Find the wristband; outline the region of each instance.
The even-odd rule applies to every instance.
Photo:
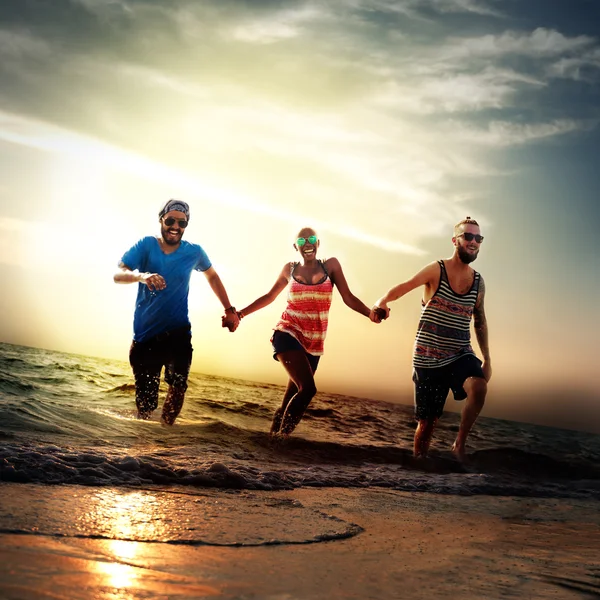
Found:
[[[225,313],[230,312],[236,313],[237,312],[234,306],[231,306],[225,309]]]

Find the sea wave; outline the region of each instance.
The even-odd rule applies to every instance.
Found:
[[[160,409],[150,421],[136,420],[135,391],[129,365],[114,361],[0,344],[0,365],[11,366],[0,375],[0,481],[29,483],[135,487],[153,485],[273,490],[303,486],[378,487],[449,494],[501,494],[600,497],[600,436],[481,417],[470,435],[471,447],[467,463],[458,462],[449,449],[458,429],[459,416],[448,412],[439,422],[429,459],[419,460],[411,456],[415,424],[411,407],[325,393],[317,394],[295,434],[285,441],[271,439],[268,433],[273,412],[281,403],[283,387],[191,373],[183,411],[172,428],[159,422]]]
[[[146,445],[128,452],[116,452],[112,446],[83,448],[15,443],[6,439],[0,446],[0,480],[10,482],[107,486],[140,486],[152,484],[263,490],[287,489],[300,486],[329,487],[385,487],[394,489],[452,494],[480,494],[571,497],[576,496],[600,498],[600,471],[595,464],[562,462],[547,456],[529,453],[512,448],[492,449],[474,452],[467,464],[460,463],[448,453],[423,460],[414,458],[408,449],[365,446],[345,446],[333,443],[293,439],[275,445],[267,434],[259,432],[236,432],[246,439],[225,456],[216,442],[236,428],[222,423],[210,423],[203,426],[205,441],[195,446],[153,447]]]

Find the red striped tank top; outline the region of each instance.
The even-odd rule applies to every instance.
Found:
[[[322,261],[319,261],[324,271],[324,278],[316,284],[308,284],[297,281],[294,277],[294,270],[299,263],[293,263],[287,296],[287,305],[274,329],[291,335],[298,340],[307,353],[318,356],[323,354],[328,322],[328,316],[332,298],[333,284]]]

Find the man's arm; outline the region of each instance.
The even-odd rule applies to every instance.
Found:
[[[389,316],[389,310],[388,303],[395,301],[414,289],[422,285],[433,285],[439,279],[440,273],[440,268],[438,262],[433,262],[425,267],[410,279],[388,290],[388,292],[377,301],[374,308],[380,308],[386,311],[386,317]]]
[[[221,303],[226,312],[223,322],[223,326],[227,327],[234,332],[239,324],[239,318],[235,309],[231,304],[224,286],[216,270],[211,266],[210,268],[203,272],[211,288]]]
[[[115,283],[123,284],[136,283],[143,283],[151,290],[161,290],[166,287],[166,283],[164,279],[161,275],[154,273],[140,273],[139,271],[130,269],[126,264],[121,261],[119,264],[119,270],[114,274],[113,278]]]
[[[492,373],[491,359],[489,350],[488,327],[484,308],[485,288],[484,278],[480,278],[478,298],[474,308],[474,327],[477,341],[481,351],[483,359],[483,363],[482,367],[486,381],[490,380]]]

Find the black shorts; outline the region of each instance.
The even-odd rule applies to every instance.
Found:
[[[424,368],[414,367],[413,372],[413,381],[415,385],[415,394],[414,398],[415,408],[415,417],[419,420],[437,418],[441,417],[449,390],[452,390],[455,400],[464,400],[467,395],[463,387],[465,380],[470,377],[484,377],[481,360],[472,354],[468,354],[445,366],[437,368]]]
[[[143,342],[132,341],[129,356],[129,360],[134,373],[136,389],[136,403],[140,411],[149,412],[157,409],[161,370],[164,366],[165,370],[164,380],[167,384],[186,390],[191,363],[193,350],[191,342],[191,332],[189,327],[184,327],[160,335]]]
[[[292,350],[298,350],[304,352],[311,367],[313,374],[316,372],[320,357],[320,356],[313,355],[306,352],[298,340],[288,333],[276,330],[271,339],[274,354],[273,355],[274,360],[278,360],[277,355],[279,353]]]

